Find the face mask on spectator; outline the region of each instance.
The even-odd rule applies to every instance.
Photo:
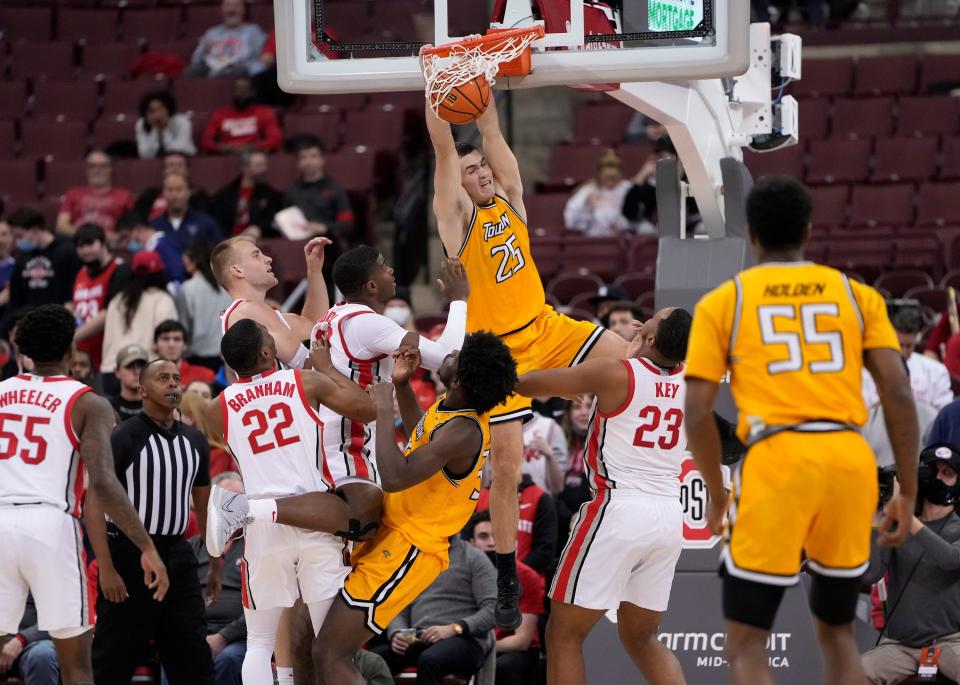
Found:
[[[25,252],[31,251],[36,249],[37,245],[33,242],[27,239],[22,239],[17,242],[17,247],[18,251]]]
[[[387,306],[384,311],[384,315],[399,325],[404,326],[409,321],[411,313],[410,308],[403,306]]]
[[[134,254],[143,250],[144,248],[143,244],[139,242],[132,240],[128,242],[127,248],[130,253]]]
[[[935,505],[944,506],[952,504],[957,500],[957,486],[949,486],[938,478],[935,477],[929,480],[919,482],[919,493],[922,498]]]

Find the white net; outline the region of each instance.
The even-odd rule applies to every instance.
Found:
[[[529,45],[541,35],[536,32],[527,32],[514,35],[492,36],[490,40],[471,45],[455,44],[442,54],[434,53],[421,54],[421,64],[426,84],[426,98],[435,113],[454,87],[467,83],[482,74],[492,88],[500,64],[511,61],[520,56]]]

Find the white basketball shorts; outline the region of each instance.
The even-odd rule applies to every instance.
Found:
[[[255,610],[292,606],[301,595],[305,603],[319,602],[334,596],[339,592],[350,569],[344,558],[345,544],[342,539],[329,534],[302,530],[294,527],[266,522],[250,524],[246,529],[246,545],[241,563],[243,604],[245,608]]]
[[[0,617],[0,634],[16,634],[22,618],[28,593],[32,593],[38,616],[38,628],[48,631],[93,627],[93,606],[90,601],[86,579],[85,562],[80,525],[75,518],[51,505],[0,505]]]
[[[573,525],[550,590],[551,599],[585,608],[599,610],[616,610],[623,601],[645,609],[662,612],[666,610],[676,566],[683,544],[683,515],[679,498],[648,495],[634,490],[609,489],[599,491],[593,500],[582,505]]]

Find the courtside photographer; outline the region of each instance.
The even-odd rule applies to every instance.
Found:
[[[960,497],[960,452],[952,445],[942,443],[928,446],[919,455],[917,513],[910,522],[910,537],[899,547],[894,549],[872,544],[870,566],[864,577],[865,584],[875,583],[886,575],[887,597],[884,608],[886,623],[877,646],[862,656],[867,680],[871,685],[895,685],[914,675],[939,673],[955,681],[960,679],[960,520],[954,508]],[[891,483],[890,470],[881,470],[881,500],[884,506],[897,487],[896,480]]]

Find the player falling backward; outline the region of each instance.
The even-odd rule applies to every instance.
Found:
[[[427,125],[436,155],[434,208],[441,240],[448,256],[457,256],[466,268],[470,284],[466,331],[489,330],[500,336],[510,350],[521,374],[536,369],[569,367],[594,358],[624,358],[627,343],[617,335],[589,322],[580,322],[559,314],[546,303],[542,283],[532,256],[518,163],[501,132],[494,100],[476,121],[483,141],[482,151],[467,145],[455,144],[450,126],[426,107]],[[498,600],[495,610],[497,625],[512,630],[522,622],[518,602],[521,590],[516,574],[515,557],[519,504],[516,494],[523,452],[522,420],[531,415],[531,399],[514,394],[490,413],[492,480],[490,503],[495,532],[498,572]]]
[[[451,299],[446,330],[436,342],[402,328],[383,314],[385,303],[395,296],[396,288],[392,269],[377,250],[368,246],[358,246],[342,254],[334,264],[333,275],[336,286],[347,300],[331,308],[311,333],[311,339],[323,339],[328,343],[334,369],[364,389],[376,381],[390,381],[396,350],[419,350],[424,368],[437,371],[449,353],[462,345],[466,319],[467,277],[462,264],[455,260],[444,260],[437,283],[442,293]],[[333,487],[350,505],[350,517],[343,526],[338,511],[330,512],[324,504],[329,498],[317,499],[309,493],[294,497],[253,500],[248,509],[253,519],[343,535],[355,541],[372,537],[380,518],[382,498],[375,455],[376,426],[339,413],[333,408],[320,405],[318,411],[324,424],[323,446],[331,474]],[[225,518],[216,520],[212,531],[227,530],[237,516],[246,516],[247,512],[237,510],[241,503],[231,493],[215,487],[211,492],[210,506],[219,518],[224,498],[230,498],[233,509]],[[232,531],[225,533],[217,532],[216,545],[222,544]]]
[[[687,441],[683,422],[684,366],[691,316],[683,309],[665,308],[640,327],[625,359],[608,358],[587,361],[573,368],[529,372],[520,377],[517,392],[527,396],[572,396],[591,392],[597,396],[586,439],[585,468],[594,497],[581,506],[550,588],[551,612],[547,627],[548,683],[570,685],[587,682],[581,644],[606,611],[615,610],[621,642],[650,685],[682,685],[684,678],[678,659],[656,638],[660,619],[668,604],[676,564],[683,546],[683,522],[679,477]]]
[[[221,351],[225,361],[240,377],[207,406],[207,418],[214,432],[222,435],[242,474],[247,499],[255,501],[302,493],[334,493],[336,486],[323,446],[324,424],[313,407],[322,406],[361,423],[375,419],[374,405],[367,394],[333,368],[328,348],[322,340],[309,355],[313,370],[276,369],[276,343],[265,327],[249,318],[237,321],[222,338]],[[341,536],[255,521],[246,526],[246,545],[242,568],[242,597],[247,627],[247,650],[242,667],[243,681],[248,685],[270,685],[273,681],[271,662],[283,608],[293,606],[299,596],[306,604],[316,633],[350,569],[343,562],[344,543]],[[325,494],[328,509],[336,510],[341,518],[337,528],[347,529],[348,505],[340,498]],[[217,537],[217,525],[210,525],[209,553],[219,557],[227,540]],[[230,508],[238,494],[223,492],[223,507]]]
[[[82,535],[78,519],[84,494],[84,474],[88,475],[90,493],[95,494],[113,521],[139,548],[147,587],[155,590],[153,599],[162,600],[169,586],[166,569],[113,470],[110,436],[115,420],[111,406],[87,386],[67,376],[76,326],[74,318],[62,305],[45,305],[32,310],[17,324],[16,341],[19,351],[34,361],[34,371],[5,380],[0,385],[0,550],[0,635],[17,633],[29,590],[37,606],[39,629],[49,632],[57,652],[62,682],[66,685],[93,684],[91,656],[93,606],[87,593]]]
[[[759,264],[738,274],[703,297],[695,309],[687,359],[686,421],[689,445],[708,489],[708,526],[720,534],[726,501],[720,466],[721,446],[711,411],[721,380],[729,370],[731,391],[739,411],[738,436],[749,448],[737,471],[722,552],[723,608],[726,621],[726,649],[732,682],[742,685],[772,684],[764,646],[786,587],[797,583],[803,557],[811,580],[809,597],[817,639],[823,655],[825,682],[863,685],[864,674],[852,626],[862,576],[869,562],[871,521],[877,509],[878,493],[875,456],[858,431],[868,418],[860,390],[864,364],[877,383],[902,489],[890,502],[880,526],[879,543],[896,546],[907,536],[916,493],[918,428],[915,408],[896,336],[879,293],[836,270],[803,260],[803,248],[810,235],[811,196],[802,185],[786,177],[764,177],[750,190],[746,205],[750,242]]]

